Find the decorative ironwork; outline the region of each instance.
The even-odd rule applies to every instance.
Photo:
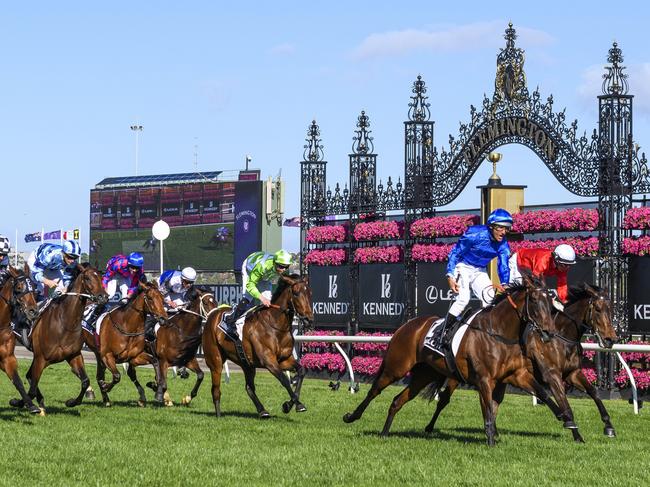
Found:
[[[373,137],[370,136],[371,131],[369,129],[370,123],[368,117],[363,110],[357,120],[355,135],[353,138],[352,152],[349,156],[350,171],[349,176],[349,180],[350,194],[354,197],[349,201],[351,213],[357,213],[374,211],[376,206],[376,162],[377,156],[374,152]]]
[[[615,41],[610,49],[606,60],[612,65],[604,68],[608,71],[603,76],[602,90],[604,95],[627,95],[629,86],[627,80],[628,76],[622,72],[626,68],[620,65],[623,61],[622,52],[618,45]]]
[[[526,76],[523,67],[525,60],[524,50],[515,47],[515,42],[517,35],[512,23],[510,23],[505,32],[506,48],[501,50],[497,58],[497,70],[495,80],[495,90],[493,98],[493,104],[495,108],[501,104],[508,103],[524,103],[529,97],[526,80]]]

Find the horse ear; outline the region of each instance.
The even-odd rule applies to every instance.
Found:
[[[25,261],[23,270],[26,276],[29,276],[31,271],[30,270],[29,265]]]
[[[147,283],[142,281],[139,281],[138,284],[138,289],[142,291],[143,290],[147,287]]]
[[[281,276],[280,274],[280,279],[290,286],[294,285],[297,281],[294,279],[283,274]]]
[[[10,266],[7,268],[10,275],[15,278],[18,277],[19,273],[18,269],[13,268],[15,267]]]

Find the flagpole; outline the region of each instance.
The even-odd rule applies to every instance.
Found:
[[[44,227],[42,227],[41,232],[41,236],[40,234],[41,240],[40,238],[41,243],[44,243]]]
[[[60,245],[63,246],[63,230],[64,229],[60,228]]]
[[[18,265],[18,231],[16,227],[15,232],[15,265],[14,265],[17,269]]]

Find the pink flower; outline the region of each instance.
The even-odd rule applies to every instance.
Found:
[[[599,219],[598,211],[594,209],[572,208],[563,210],[542,210],[517,213],[513,214],[513,231],[517,232],[526,233],[558,231],[592,231],[598,229]]]
[[[637,255],[641,256],[650,254],[650,237],[646,236],[636,237],[624,238],[622,243],[622,247],[623,253],[631,255]]]
[[[345,263],[346,259],[346,253],[345,249],[329,249],[325,250],[312,250],[308,252],[305,258],[304,263],[308,265],[315,265],[319,266],[332,265],[341,265]]]
[[[413,261],[428,262],[434,262],[447,261],[449,254],[453,248],[453,244],[414,244],[411,253]]]
[[[354,262],[357,263],[380,263],[378,262],[391,263],[400,262],[402,257],[402,248],[399,246],[374,246],[372,247],[362,247],[355,250],[354,257]]]
[[[346,369],[345,361],[341,355],[337,353],[324,353],[320,354],[312,353],[307,353],[302,356],[299,363],[304,367],[311,370],[326,370],[329,372],[344,372]]]
[[[598,378],[595,369],[591,368],[583,368],[582,371],[586,379],[593,385],[597,384],[597,380]]]
[[[643,370],[632,368],[630,368],[631,374],[634,379],[638,390],[646,390],[650,389],[650,370]],[[625,369],[621,369],[615,378],[615,381],[619,388],[625,388],[631,386],[629,378]]]
[[[645,229],[650,228],[650,207],[637,207],[635,208],[630,208],[626,213],[624,218],[623,227],[627,229]]]
[[[371,376],[377,374],[384,358],[380,357],[373,357],[355,356],[351,361],[352,366],[353,370],[357,373]]]
[[[413,222],[410,228],[410,233],[412,237],[419,238],[431,238],[462,235],[468,227],[479,223],[480,217],[477,215],[451,215],[420,219]]]
[[[396,239],[400,238],[403,232],[403,222],[391,220],[392,221],[379,221],[364,223],[358,223],[354,229],[354,236],[355,240],[360,241],[391,239]]]
[[[306,240],[310,243],[340,243],[345,241],[346,235],[346,228],[342,225],[326,225],[324,226],[318,226],[310,228],[307,232]]]

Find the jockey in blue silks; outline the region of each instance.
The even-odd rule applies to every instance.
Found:
[[[42,297],[46,297],[45,288],[51,289],[55,289],[57,293],[62,293],[68,285],[72,279],[72,271],[76,266],[82,250],[76,241],[69,240],[60,245],[44,243],[39,246],[37,250],[31,253],[27,262],[31,272],[31,278],[36,282],[39,293]]]
[[[447,343],[451,337],[446,336],[467,306],[471,297],[470,292],[480,299],[484,308],[490,303],[492,297],[487,295],[487,290],[493,285],[486,269],[487,265],[496,257],[499,279],[502,284],[507,284],[510,279],[509,261],[510,249],[505,237],[513,222],[512,217],[508,211],[498,208],[489,215],[486,225],[477,225],[469,227],[453,248],[449,256],[447,271],[448,282],[451,290],[457,295],[447,314],[440,337],[441,341],[436,347],[439,351],[443,343]]]
[[[10,261],[8,255],[10,251],[10,242],[8,238],[0,234],[0,287],[2,287],[9,274],[8,273],[8,269],[10,265]]]

